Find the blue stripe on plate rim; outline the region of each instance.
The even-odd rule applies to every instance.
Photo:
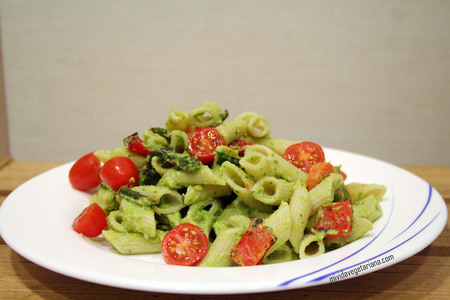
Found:
[[[348,256],[327,266],[309,273],[289,280],[279,284],[280,287],[287,286],[292,283],[296,281],[306,277],[317,273],[327,269],[346,260],[360,252],[366,248],[371,244],[383,233],[390,221],[393,211],[395,200],[392,192],[392,198],[391,211],[387,221],[385,225],[382,229],[374,238],[361,248]],[[315,282],[320,281],[330,276],[355,267],[377,258],[388,253],[406,243],[418,235],[424,230],[431,224],[432,224],[442,211],[440,210],[431,220],[428,224],[426,224],[423,228],[407,239],[386,251],[366,260],[362,261],[351,266],[346,267],[312,279],[306,282]],[[431,200],[433,188],[429,183],[428,185],[428,195],[427,200],[423,208],[417,217],[400,233],[389,241],[390,242],[396,239],[400,236],[404,234],[408,229],[412,227],[423,214],[429,206]]]

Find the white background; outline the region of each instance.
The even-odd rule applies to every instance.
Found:
[[[450,101],[449,73],[450,67],[450,1],[131,1],[44,1],[4,1],[0,2],[6,98],[11,155],[16,160],[70,161],[94,149],[111,149],[122,145],[122,139],[132,133],[156,126],[163,127],[170,109],[192,110],[206,101],[217,103],[234,117],[245,111],[256,111],[270,120],[272,136],[294,140],[310,140],[326,146],[364,154],[397,164],[424,165],[450,165],[449,149]]]

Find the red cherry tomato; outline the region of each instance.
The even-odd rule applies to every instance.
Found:
[[[139,174],[137,168],[131,159],[127,157],[114,157],[106,162],[103,166],[100,171],[100,176],[101,180],[109,186],[116,191],[123,186],[131,187],[136,186],[139,180]]]
[[[251,222],[243,236],[236,245],[231,252],[230,256],[239,266],[245,266],[260,265],[265,255],[270,248],[276,241],[276,237],[273,233],[263,226],[262,219],[252,218]]]
[[[145,156],[150,154],[151,153],[149,149],[145,147],[143,142],[141,138],[139,137],[137,133],[135,133],[131,135],[124,139],[124,143],[130,151],[140,155],[144,155]]]
[[[335,172],[335,168],[334,167],[331,163],[325,162],[318,162],[312,166],[309,172],[306,185],[307,189],[310,190],[316,186],[318,184],[324,179],[330,175],[330,174]]]
[[[303,171],[308,173],[310,169],[315,163],[320,162],[325,162],[325,156],[322,148],[318,145],[314,143],[310,142],[302,142],[290,146],[285,150],[284,157],[285,159]]]
[[[205,256],[208,249],[208,238],[201,228],[190,223],[182,223],[174,228],[165,235],[162,241],[161,250],[163,258],[167,264],[175,265],[192,266],[201,260]]]
[[[325,238],[334,238],[345,237],[349,235],[352,228],[352,202],[349,200],[341,202],[337,202],[330,205],[320,207],[318,214],[318,221],[317,225],[313,230],[313,231],[326,233]]]
[[[95,202],[84,209],[80,214],[80,215],[75,218],[73,222],[72,227],[77,233],[80,233],[88,237],[95,237],[101,234],[103,230],[107,227],[107,222],[106,215],[102,208]]]
[[[212,127],[204,127],[195,130],[189,138],[188,141],[188,146],[189,154],[196,157],[200,159],[203,164],[207,164],[213,162],[215,154],[214,153],[217,147],[225,144],[225,142],[218,130]]]
[[[240,157],[244,156],[245,152],[245,150],[246,146],[253,145],[254,145],[254,143],[249,141],[241,140],[235,140],[229,144],[230,147],[235,148],[239,151],[239,153],[238,151]]]
[[[101,182],[99,174],[101,167],[101,162],[93,153],[89,153],[78,159],[75,163],[71,168],[69,172],[69,180],[71,184],[74,188],[79,190],[86,191],[90,190],[98,186]]]

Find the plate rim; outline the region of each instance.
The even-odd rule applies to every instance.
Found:
[[[0,234],[7,245],[20,255],[36,264],[53,271],[67,276],[94,283],[109,286],[151,292],[186,294],[239,294],[267,292],[304,288],[312,286],[326,284],[323,280],[313,281],[308,283],[298,284],[299,283],[285,284],[287,281],[272,285],[268,284],[264,287],[260,285],[244,287],[238,284],[233,288],[227,288],[219,289],[214,285],[210,288],[197,289],[191,290],[187,288],[177,288],[165,286],[157,288],[145,285],[145,281],[141,283],[140,282],[123,284],[120,280],[106,282],[105,280],[100,279],[94,274],[87,274],[82,270],[68,270],[62,265],[55,265],[48,261],[39,259],[39,255],[33,255],[30,249],[22,249],[14,239],[4,227],[3,217],[7,210],[11,202],[21,190],[26,189],[28,185],[32,182],[49,175],[69,168],[75,161],[72,161],[50,169],[30,179],[23,183],[8,195],[0,207]],[[439,192],[427,182],[418,176],[400,167],[387,162],[360,154],[332,148],[324,147],[325,153],[334,151],[337,154],[343,154],[370,160],[374,163],[383,165],[395,169],[400,172],[407,174],[427,185],[429,190],[429,198],[427,202],[443,206],[442,215],[436,215],[432,222],[436,220],[440,220],[441,224],[437,224],[437,228],[425,243],[421,243],[420,246],[408,251],[396,255],[395,261],[381,265],[379,268],[375,268],[357,275],[341,279],[345,280],[357,277],[374,272],[400,262],[418,253],[431,244],[441,233],[445,226],[447,218],[447,213],[445,202]],[[246,273],[255,268],[266,268],[273,265],[246,267]],[[237,268],[213,268],[222,271]],[[109,253],[112,255],[125,258],[115,253]],[[431,223],[421,229],[423,232]],[[408,241],[414,238],[419,233],[409,238]],[[419,220],[422,214],[417,217],[415,221]],[[171,269],[175,266],[173,266],[166,267]],[[409,229],[412,225],[410,225],[405,231]],[[288,265],[294,262],[287,262]],[[344,268],[344,270],[349,268],[352,266]],[[330,274],[324,274],[325,277]]]

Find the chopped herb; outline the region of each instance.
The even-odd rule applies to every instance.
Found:
[[[216,162],[215,160],[216,164],[221,165],[226,161],[228,161],[235,165],[240,166],[239,161],[239,159],[235,157],[230,154],[223,152],[216,152],[216,158],[215,156]]]
[[[169,139],[169,131],[163,128],[159,127],[152,127],[150,130],[154,133],[159,135],[167,139]]]
[[[190,172],[194,172],[198,170],[202,167],[202,163],[198,158],[191,156],[187,153],[179,153],[175,152],[175,150],[170,147],[163,147],[158,149],[158,152],[154,155],[162,159],[163,163],[167,163],[175,166],[182,170]]]

